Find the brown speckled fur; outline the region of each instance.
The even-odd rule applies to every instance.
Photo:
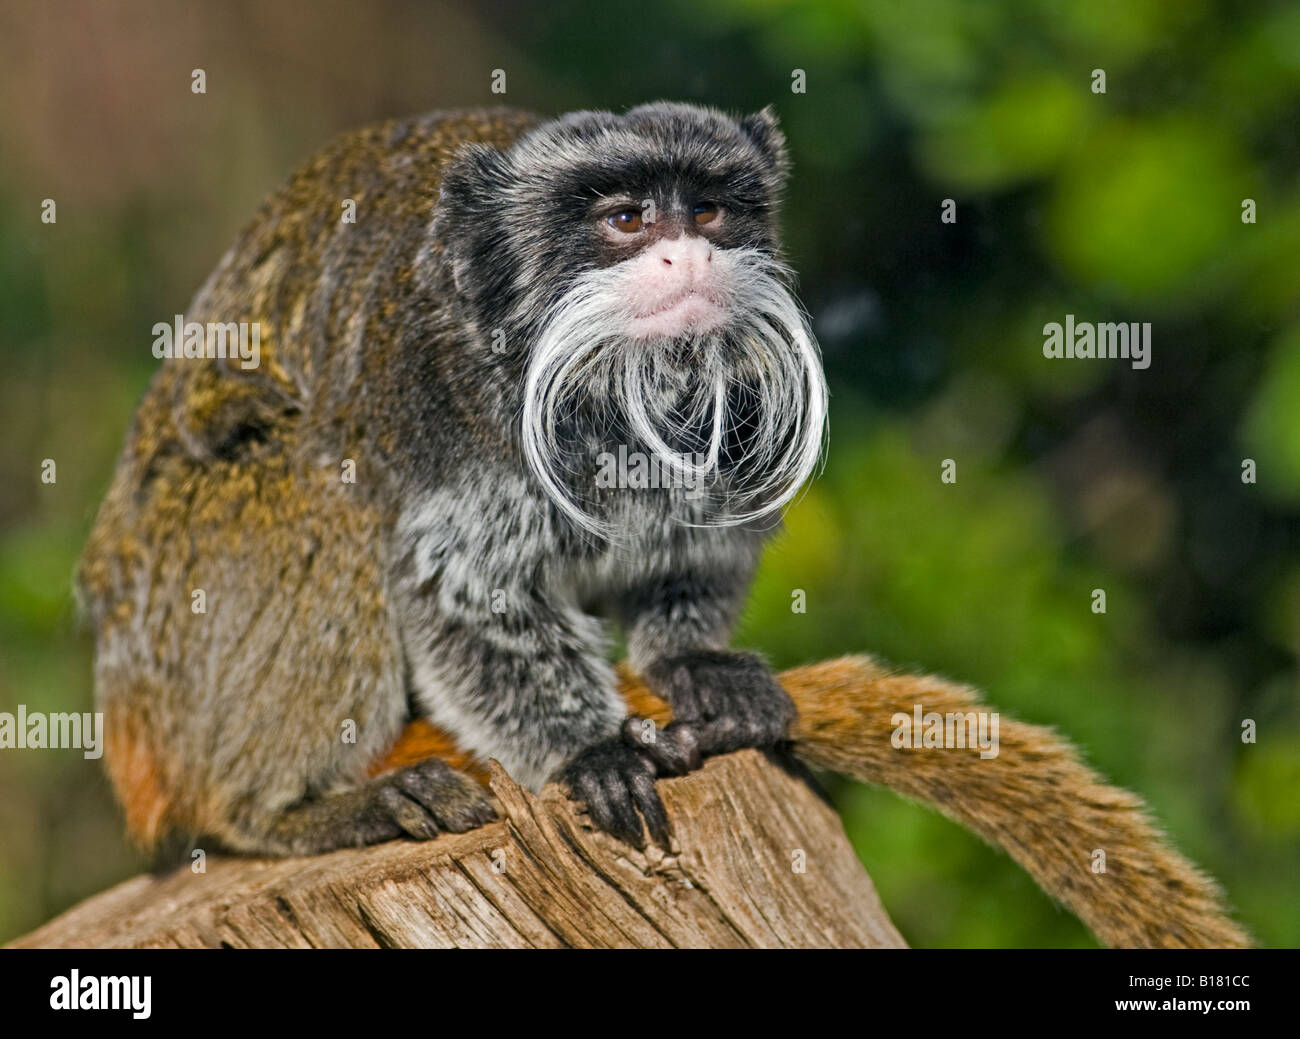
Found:
[[[200,363],[178,358],[161,364],[135,415],[118,467],[83,554],[77,581],[82,608],[96,633],[96,695],[106,718],[106,763],[134,837],[149,848],[169,831],[212,835],[234,849],[250,847],[249,834],[266,827],[267,805],[252,803],[244,791],[263,791],[268,803],[288,804],[357,782],[374,756],[398,737],[402,724],[398,638],[386,589],[385,531],[393,519],[378,479],[403,446],[382,421],[403,366],[388,318],[417,280],[408,259],[424,239],[445,160],[469,139],[504,145],[537,120],[523,113],[487,109],[387,122],[342,136],[307,162],[260,208],[186,311],[186,320],[259,323],[261,365],[244,372],[236,359]],[[340,199],[354,198],[363,216],[350,234],[339,234]],[[321,269],[330,262],[358,273],[345,283],[322,284]],[[284,726],[286,695],[303,702],[303,728]],[[341,458],[354,458],[363,475],[352,485],[339,480]],[[360,332],[369,344],[364,354],[330,349]],[[352,745],[338,739],[341,719],[354,721],[361,739]],[[208,594],[207,613],[190,612],[195,588]],[[243,436],[251,421],[265,435]],[[397,696],[375,696],[376,689],[399,689]],[[285,616],[308,619],[286,627]]]
[[[483,770],[426,722],[410,719],[390,586],[391,481],[430,454],[423,415],[393,409],[416,361],[399,350],[398,327],[427,313],[417,268],[446,160],[468,140],[505,146],[536,120],[524,114],[498,111],[437,114],[365,128],[323,149],[269,199],[220,264],[185,315],[192,321],[257,322],[262,326],[262,366],[245,373],[234,364],[169,361],[158,372],[138,411],[114,480],[82,559],[79,592],[97,639],[96,686],[106,722],[106,761],[133,833],[148,845],[169,830],[212,835],[234,849],[295,853],[310,834],[291,832],[270,840],[278,814],[431,756],[446,757],[476,776]],[[1103,784],[1066,745],[1044,729],[1004,721],[999,758],[983,761],[975,750],[895,750],[890,717],[919,703],[939,712],[973,705],[971,692],[938,679],[894,675],[864,657],[787,671],[782,681],[800,710],[791,734],[798,752],[811,764],[893,787],[944,812],[1006,851],[1110,945],[1236,946],[1248,939],[1224,914],[1212,883],[1164,844],[1136,797]],[[492,415],[490,383],[465,368],[454,337],[447,350],[427,352],[437,370],[427,409],[452,417],[484,456],[499,453],[506,436]],[[666,708],[625,673],[624,691],[634,711],[666,721]],[[361,219],[341,232],[339,202],[356,199]],[[363,476],[353,485],[338,479],[340,458],[354,458]],[[206,614],[192,614],[189,596],[200,587],[210,595]],[[1098,847],[1107,853],[1108,873],[1093,875],[1089,856]],[[343,720],[356,724],[357,743],[339,740]],[[435,344],[439,328],[414,329]]]

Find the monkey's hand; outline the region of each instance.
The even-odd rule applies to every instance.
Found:
[[[589,817],[597,827],[638,848],[645,847],[641,818],[652,839],[663,848],[669,848],[671,830],[666,811],[655,788],[656,764],[649,755],[629,741],[626,734],[598,743],[585,749],[559,770],[556,778],[568,787],[571,796],[585,804]]]
[[[442,832],[463,832],[493,821],[497,815],[487,794],[477,782],[436,758],[431,758],[371,780],[362,786],[294,807],[275,821],[265,842],[279,854],[316,854],[342,847],[369,845],[404,836],[420,840],[432,839]]]
[[[430,839],[442,832],[464,832],[495,820],[496,812],[482,787],[471,778],[436,759],[428,759],[374,781],[372,804],[380,816],[390,820],[405,834],[416,839]]]
[[[670,703],[674,720],[645,748],[660,766],[661,774],[680,774],[673,768],[674,758],[680,758],[682,745],[693,744],[697,755],[695,764],[684,770],[698,766],[698,755],[715,755],[747,747],[768,748],[788,739],[789,728],[796,715],[796,706],[760,657],[752,653],[701,650],[664,658],[645,670],[645,677],[650,689]]]

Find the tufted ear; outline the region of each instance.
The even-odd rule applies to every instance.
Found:
[[[488,145],[476,143],[462,147],[449,162],[443,174],[432,230],[434,239],[442,242],[458,293],[472,295],[467,272],[479,262],[486,259],[499,243],[495,241],[494,229],[500,226],[500,212],[512,182],[509,161],[504,153]]]
[[[773,106],[769,104],[759,111],[740,120],[740,128],[769,162],[779,184],[783,185],[789,174],[790,166],[786,139],[779,125],[779,121]]]

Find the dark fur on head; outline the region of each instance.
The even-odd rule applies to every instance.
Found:
[[[597,206],[614,192],[626,192],[638,202],[668,187],[681,194],[704,194],[735,206],[738,219],[729,227],[724,246],[751,246],[775,256],[780,252],[775,212],[790,169],[785,140],[770,107],[738,121],[714,109],[663,100],[635,108],[622,115],[604,111],[578,111],[541,124],[504,151],[480,144],[468,145],[445,171],[431,238],[442,243],[468,317],[481,330],[501,328],[526,338],[556,303],[573,277],[611,262],[592,242],[589,225]]]
[[[658,102],[625,113],[578,112],[541,125],[504,150],[472,144],[448,167],[443,183],[432,236],[441,241],[463,319],[480,351],[504,337],[506,348],[484,364],[521,393],[523,453],[543,487],[569,519],[590,532],[617,538],[615,526],[599,515],[591,478],[595,456],[620,444],[643,451],[683,478],[709,484],[709,502],[683,522],[739,523],[774,514],[810,475],[819,458],[825,419],[825,395],[815,343],[780,262],[776,214],[789,166],[783,136],[770,109],[740,120],[692,105]],[[690,207],[705,198],[727,215],[706,237],[723,285],[724,327],[640,341],[619,320],[636,277],[614,273],[646,247],[646,239],[601,237],[596,231],[603,212],[652,202],[667,235],[694,235]]]

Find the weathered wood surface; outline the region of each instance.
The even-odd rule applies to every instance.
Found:
[[[204,875],[183,867],[167,876],[138,876],[84,902],[11,945],[17,947],[899,947],[904,945],[843,833],[838,816],[804,781],[753,750],[709,761],[700,772],[659,784],[675,830],[675,850],[668,855],[652,847],[643,853],[590,829],[580,811],[554,786],[535,798],[494,767],[491,782],[503,819],[477,831],[424,843],[404,841],[302,859],[270,860],[209,856]]]

